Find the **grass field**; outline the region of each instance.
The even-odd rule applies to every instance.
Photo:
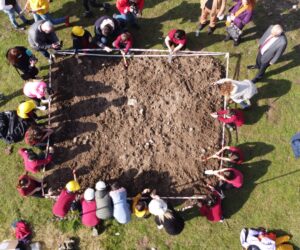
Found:
[[[277,64],[269,68],[265,80],[257,84],[259,93],[255,98],[255,105],[246,114],[248,124],[239,130],[238,144],[249,149],[249,144],[254,145],[249,152],[249,160],[242,168],[245,178],[245,186],[240,190],[231,191],[227,196],[224,203],[225,214],[231,215],[226,223],[210,224],[205,218],[197,216],[195,211],[185,216],[187,220],[186,227],[182,234],[177,237],[170,237],[163,232],[157,230],[152,217],[146,221],[134,219],[129,225],[120,226],[114,221],[105,221],[106,231],[97,238],[92,237],[90,231],[82,227],[78,221],[64,222],[51,222],[51,200],[28,199],[20,198],[15,189],[17,177],[23,172],[23,166],[16,150],[23,144],[13,145],[13,154],[7,156],[4,152],[6,145],[0,142],[0,198],[1,202],[0,217],[0,239],[10,238],[9,225],[16,218],[22,218],[31,222],[35,230],[35,240],[44,242],[48,249],[56,249],[59,241],[67,236],[79,237],[81,249],[160,249],[185,249],[230,250],[241,249],[239,242],[239,232],[244,227],[263,226],[270,229],[280,229],[293,235],[293,245],[300,247],[300,172],[299,163],[295,160],[290,147],[290,139],[299,129],[300,113],[296,110],[300,105],[300,49],[299,45],[300,31],[300,11],[288,11],[296,1],[290,0],[271,1],[273,0],[258,1],[254,20],[246,27],[243,42],[237,49],[232,43],[224,43],[224,24],[220,23],[214,34],[209,37],[204,30],[198,38],[194,37],[194,32],[199,13],[199,1],[159,0],[146,0],[146,6],[141,24],[142,30],[135,32],[136,42],[135,47],[144,48],[162,48],[163,38],[172,27],[185,29],[189,39],[189,49],[212,51],[229,51],[231,55],[229,76],[239,79],[251,79],[255,73],[247,70],[246,65],[254,63],[257,51],[257,40],[268,26],[277,22],[283,24],[288,38],[288,47],[284,55]],[[16,109],[18,102],[25,99],[22,95],[22,82],[13,68],[8,66],[5,60],[5,53],[9,47],[17,45],[27,45],[27,32],[17,32],[12,29],[7,17],[1,12],[0,19],[0,59],[0,89],[8,98],[0,103],[1,111]],[[86,26],[91,31],[95,19],[85,19],[81,17],[82,10],[81,1],[54,0],[51,4],[51,11],[54,16],[70,15],[72,23]],[[66,48],[71,47],[70,34],[71,28],[58,28],[58,35],[64,42]],[[39,66],[45,66],[47,61],[40,57]],[[94,10],[96,17],[102,15],[102,11]],[[46,67],[44,67],[40,75],[47,75]]]

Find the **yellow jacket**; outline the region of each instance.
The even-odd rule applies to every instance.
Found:
[[[42,8],[42,10],[37,11],[37,15],[38,14],[42,15],[48,13],[49,11],[49,1],[47,0],[29,0],[30,7],[32,11],[35,11],[37,9]]]
[[[227,0],[213,0],[213,2],[211,16],[217,16],[215,15],[219,16],[224,14],[226,7]],[[200,0],[201,9],[204,9],[205,5],[207,1],[208,0]]]

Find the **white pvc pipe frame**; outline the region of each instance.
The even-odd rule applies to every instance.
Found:
[[[180,51],[176,53],[173,57],[186,57],[209,56],[223,56],[226,60],[226,78],[230,77],[229,76],[229,72],[230,54],[229,52],[216,52],[194,51],[190,51],[186,50],[184,51]],[[158,57],[169,57],[169,50],[151,49],[139,49],[133,48],[129,51],[136,52],[152,52],[150,53],[157,52],[164,54],[152,54],[130,55],[125,55],[125,57],[129,58]],[[106,52],[102,49],[84,49],[82,50],[78,50],[76,54],[83,56],[91,56],[111,58],[119,58],[124,57],[121,55],[102,54],[86,53],[87,52]],[[59,50],[54,52],[55,54],[62,55],[74,55],[76,50]],[[198,199],[203,197],[163,197],[161,198],[168,199]],[[222,129],[222,136],[221,147],[223,148],[225,144],[225,125],[223,122]],[[52,76],[51,78],[52,62],[49,65],[49,87],[52,88]],[[51,124],[50,119],[51,121],[51,116],[50,112],[51,108],[51,100],[49,103],[48,123],[49,127]],[[49,149],[50,135],[48,138],[46,156],[48,153]],[[224,97],[224,104],[223,108],[226,109],[227,107],[227,101]],[[221,160],[220,165],[220,169],[224,168],[223,167],[223,160]],[[113,49],[113,51],[121,51],[118,49]],[[51,58],[54,58],[53,54],[50,54]],[[44,167],[43,172],[46,171]]]

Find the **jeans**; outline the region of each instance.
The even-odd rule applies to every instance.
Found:
[[[48,13],[44,14],[40,14],[34,13],[33,15],[35,22],[39,21],[40,20],[46,20],[50,21],[53,25],[61,24],[66,22],[66,17],[56,18],[52,18],[50,14]]]
[[[21,9],[19,5],[17,3],[12,9],[8,10],[3,10],[8,16],[11,23],[14,27],[15,28],[17,28],[19,26],[17,22],[16,21],[15,12],[19,14],[21,11]],[[25,23],[29,21],[22,15],[20,15],[20,17],[24,24]]]
[[[127,22],[131,25],[135,25],[137,23],[136,18],[136,17],[133,13],[129,12],[126,14],[120,14],[115,16],[117,17],[114,17],[120,21]]]

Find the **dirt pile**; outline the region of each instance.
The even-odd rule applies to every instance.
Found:
[[[120,59],[85,58],[80,65],[74,58],[66,58],[55,66],[52,73],[54,88],[58,94],[53,105],[53,125],[59,127],[54,139],[56,150],[55,168],[48,172],[48,180],[56,187],[64,185],[71,177],[71,169],[77,168],[80,182],[83,188],[94,185],[100,178],[110,183],[117,180],[128,189],[129,194],[135,194],[147,187],[156,188],[161,195],[180,194],[190,195],[203,192],[203,168],[217,168],[217,162],[209,162],[209,167],[199,160],[202,153],[209,154],[220,148],[221,138],[221,125],[208,114],[222,107],[221,99],[212,83],[222,77],[222,66],[216,59],[208,57],[174,58],[172,64],[168,63],[166,58],[136,58],[129,61],[129,67],[126,71]]]

